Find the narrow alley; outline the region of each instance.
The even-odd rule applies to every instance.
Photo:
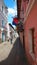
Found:
[[[0,65],[29,65],[28,61],[27,60],[25,55],[24,57],[24,50],[21,44],[19,37],[18,37],[15,42],[11,51],[8,57],[6,57],[8,58],[0,62]],[[4,51],[4,53],[5,53],[5,52]]]
[[[0,65],[37,65],[37,0],[0,0]]]

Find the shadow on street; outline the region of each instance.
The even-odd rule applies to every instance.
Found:
[[[7,59],[4,60],[0,62],[0,65],[29,65],[27,62],[26,57],[24,55],[24,50],[21,44],[19,37],[18,37],[15,42],[11,51]],[[4,51],[3,53],[5,53]]]

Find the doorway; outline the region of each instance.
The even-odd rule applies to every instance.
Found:
[[[5,40],[5,35],[3,31],[2,36],[2,42],[6,41]]]
[[[23,46],[25,52],[25,42],[24,31],[23,32]]]

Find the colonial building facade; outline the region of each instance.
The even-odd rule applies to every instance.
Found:
[[[8,11],[7,8],[4,3],[4,0],[0,0],[0,44],[2,41],[6,41],[7,37],[7,15]]]
[[[19,31],[21,41],[23,46],[28,60],[31,65],[37,65],[37,0],[18,0],[17,3],[18,3],[17,6],[18,4],[17,9],[19,13],[18,12],[19,23],[21,19],[22,24],[23,22],[23,26],[24,30],[21,32]]]

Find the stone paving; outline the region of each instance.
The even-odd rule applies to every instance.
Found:
[[[2,56],[0,59],[3,61],[0,61],[0,65],[31,65],[28,62],[24,53],[24,50],[21,44],[20,39],[18,38],[16,40],[13,45],[9,43],[7,43],[7,46],[4,49],[3,53],[1,52],[2,54],[1,55]],[[4,60],[1,59],[3,57],[4,58],[5,57],[5,59]],[[5,57],[5,53],[6,55],[9,55]],[[9,46],[8,44],[10,44]],[[4,57],[3,57],[4,54]],[[11,47],[11,48],[10,48]],[[3,48],[2,49],[3,49]]]
[[[12,45],[11,43],[7,41],[0,44],[0,62],[4,60],[8,57],[11,50],[15,41],[15,40],[14,38]]]

